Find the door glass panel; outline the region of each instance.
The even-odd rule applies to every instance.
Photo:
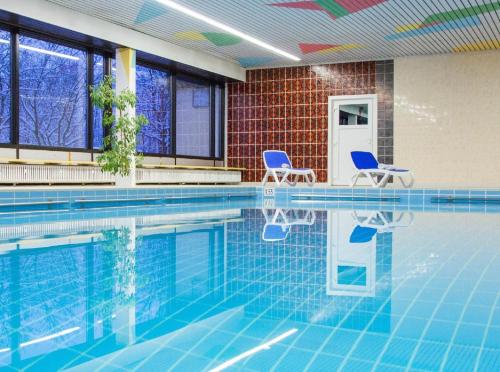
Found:
[[[368,125],[368,104],[349,104],[345,105],[339,105],[339,125],[345,126],[346,125],[352,126],[359,125]]]

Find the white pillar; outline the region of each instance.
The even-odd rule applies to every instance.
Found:
[[[126,89],[128,89],[134,93],[136,93],[136,51],[129,48],[118,48],[116,51],[116,90],[117,94]],[[134,187],[136,183],[136,175],[135,158],[130,158],[131,166],[131,171],[129,175],[124,177],[119,175],[116,176],[116,186],[121,187]],[[127,110],[130,117],[135,117],[135,108]]]
[[[116,247],[116,252],[115,273],[118,281],[115,285],[115,297],[125,299],[124,303],[117,303],[114,310],[116,317],[115,322],[116,340],[119,345],[127,346],[135,343],[136,339],[135,331],[136,325],[136,321],[135,317],[136,311],[135,301],[136,289],[136,269],[135,265],[136,251],[136,223],[135,218],[120,218],[115,221],[115,228],[123,233],[128,232],[129,239],[125,246]]]

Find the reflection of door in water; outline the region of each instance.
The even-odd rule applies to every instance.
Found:
[[[377,230],[372,228],[359,226],[353,215],[352,211],[344,210],[328,211],[327,280],[327,295],[350,296],[362,296],[371,297],[375,296],[376,268],[376,234]],[[358,215],[363,214],[363,211],[358,211]]]
[[[377,117],[377,100],[376,95],[361,95],[357,96],[341,96],[329,97],[329,105],[330,109],[329,118],[331,135],[329,145],[330,159],[329,171],[330,183],[337,185],[349,185],[354,174],[355,169],[350,156],[351,151],[369,151],[376,155],[377,143],[376,127]],[[359,181],[367,182],[366,178]]]

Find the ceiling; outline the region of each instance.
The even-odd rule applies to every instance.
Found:
[[[153,0],[48,0],[56,4],[124,26],[184,47],[200,50],[230,60],[236,61],[244,67],[276,66],[387,59],[403,56],[449,53],[458,53],[481,50],[500,49],[500,1],[460,0],[304,0],[176,0],[180,4],[248,34],[301,58],[301,62],[294,62],[233,36],[225,34],[213,27],[168,8]]]

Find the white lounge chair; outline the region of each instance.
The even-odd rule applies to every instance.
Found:
[[[388,181],[390,176],[399,178],[404,188],[408,188],[412,187],[414,180],[412,173],[406,169],[395,168],[393,165],[388,165],[379,163],[371,152],[353,151],[351,155],[352,160],[356,168],[356,172],[352,178],[351,186],[355,185],[360,177],[363,176],[368,177],[373,187],[379,188],[380,187],[385,187]],[[405,183],[404,177],[409,177],[409,183]],[[381,180],[377,182],[377,176],[382,176]]]
[[[267,150],[263,152],[263,158],[266,169],[266,173],[262,182],[263,186],[267,183],[270,176],[272,176],[277,186],[281,186],[285,182],[291,186],[295,186],[300,176],[304,177],[304,179],[309,186],[313,186],[317,180],[314,171],[309,168],[293,168],[290,160],[286,152],[275,150]],[[293,179],[288,179],[289,175],[293,177]]]

